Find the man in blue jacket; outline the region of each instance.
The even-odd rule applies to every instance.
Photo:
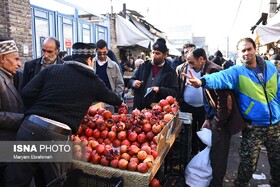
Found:
[[[239,106],[241,113],[248,123],[247,127],[242,132],[242,140],[240,148],[240,162],[237,176],[234,182],[236,186],[246,186],[256,170],[261,146],[264,145],[267,150],[269,163],[271,168],[271,177],[270,182],[271,186],[280,186],[280,88],[280,77],[274,64],[264,60],[260,57],[255,55],[256,53],[256,43],[250,38],[243,38],[238,43],[237,47],[239,57],[243,63],[243,66],[234,66],[226,70],[209,75],[205,75],[200,80],[192,75],[190,76],[187,75],[189,83],[196,87],[201,87],[212,89],[232,89],[236,94],[239,101]]]

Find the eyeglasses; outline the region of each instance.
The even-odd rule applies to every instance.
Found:
[[[42,52],[45,53],[53,53],[54,51],[42,49]]]
[[[107,51],[105,52],[101,52],[97,51],[97,55],[100,56],[106,56],[108,52]]]

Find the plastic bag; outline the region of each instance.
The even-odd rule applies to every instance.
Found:
[[[206,128],[201,129],[203,130],[197,132],[197,134],[203,143],[207,145],[205,149],[200,152],[194,157],[192,159],[186,167],[185,172],[185,183],[191,187],[208,187],[212,178],[212,169],[210,163],[209,152],[210,154],[212,131]]]

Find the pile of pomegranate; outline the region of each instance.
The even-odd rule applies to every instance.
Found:
[[[81,123],[77,133],[71,136],[73,143],[73,153],[74,159],[86,161],[95,164],[100,164],[104,166],[108,166],[124,170],[135,171],[146,173],[153,164],[158,155],[157,148],[157,136],[178,111],[178,103],[172,96],[168,96],[150,109],[144,109],[142,110],[134,109],[130,115],[126,107],[122,107],[118,109],[118,114],[112,114],[110,111],[103,108],[98,108],[90,107],[86,115]]]

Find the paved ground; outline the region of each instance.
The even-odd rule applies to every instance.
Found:
[[[227,173],[225,177],[224,187],[232,187],[233,185],[233,180],[235,179],[237,172],[239,161],[238,151],[240,144],[241,139],[240,136],[242,134],[238,134],[233,136],[231,142],[231,146],[228,161]],[[260,180],[256,179],[251,178],[250,183],[248,186],[255,187],[269,187],[269,182],[270,174],[269,176],[270,167],[267,160],[266,151],[264,150],[265,151],[261,151],[260,158],[259,158],[257,171],[254,173],[259,175],[263,173],[266,177],[266,179],[265,179]]]

